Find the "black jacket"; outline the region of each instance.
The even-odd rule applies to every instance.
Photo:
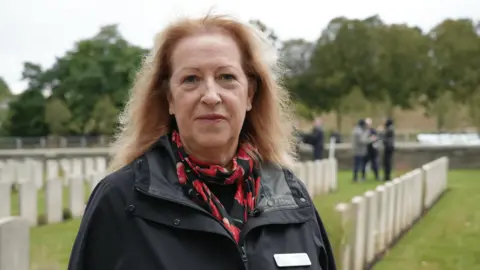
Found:
[[[384,132],[384,136],[383,140],[384,144],[384,150],[388,152],[390,152],[394,151],[395,147],[395,131],[394,126],[392,121],[387,121],[386,127]]]
[[[378,152],[379,143],[381,143],[378,138],[375,140],[373,140],[367,144],[367,151],[368,155],[375,156],[379,153]],[[369,136],[376,136],[378,135],[376,129],[372,128],[369,128]]]
[[[300,269],[331,270],[336,269],[331,247],[321,220],[305,188],[290,171],[270,165],[263,165],[261,185],[255,215],[249,218],[242,232],[245,240],[242,246],[237,245],[226,229],[209,213],[189,199],[184,193],[177,179],[173,154],[168,141],[164,136],[152,149],[129,165],[109,175],[98,184],[89,199],[83,219],[73,247],[68,269],[73,270],[213,270],[264,270],[277,269],[273,254],[298,253],[307,253],[312,265],[304,268],[294,267],[285,269]]]
[[[316,126],[315,126],[310,134],[305,134],[304,137],[304,142],[308,144],[312,145],[314,154],[314,159],[322,159],[323,157],[324,145],[324,131],[322,127]]]

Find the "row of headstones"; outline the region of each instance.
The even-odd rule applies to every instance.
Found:
[[[403,232],[411,228],[415,221],[421,218],[424,211],[432,207],[437,200],[447,188],[448,164],[448,157],[442,157],[403,175],[383,185],[378,186],[375,190],[366,192],[363,196],[355,196],[349,204],[343,203],[336,206],[342,223],[343,235],[339,265],[341,270],[358,270],[369,269],[378,257],[382,254],[401,236]]]
[[[329,193],[337,189],[337,173],[338,167],[337,160],[333,158],[329,158],[327,159],[317,160],[313,161],[309,161],[298,163],[294,165],[293,171],[298,178],[304,183],[311,197],[315,196]]]
[[[42,188],[47,181],[58,179],[61,174],[62,176],[64,186],[68,186],[69,180],[73,177],[77,177],[82,176],[87,179],[101,172],[105,172],[107,168],[107,159],[104,157],[86,157],[84,158],[70,158],[54,159],[40,160],[29,158],[22,160],[9,159],[5,161],[0,161],[0,182],[15,184],[20,184],[26,182],[33,182],[38,189]]]
[[[94,189],[97,184],[105,175],[106,168],[100,158],[87,158],[83,159],[74,159],[71,163],[81,168],[84,167],[88,168],[89,160],[100,160],[100,166],[94,167],[88,170],[66,170],[64,165],[61,173],[58,164],[66,164],[65,160],[46,160],[47,168],[45,182],[43,178],[43,166],[38,165],[42,161],[32,160],[25,160],[24,167],[26,171],[33,171],[41,176],[38,181],[9,177],[0,179],[0,218],[7,217],[12,215],[12,200],[13,192],[18,192],[19,215],[29,222],[30,226],[36,226],[38,223],[38,207],[39,193],[44,192],[45,219],[44,223],[50,224],[63,221],[64,215],[64,209],[63,198],[68,199],[67,208],[72,217],[82,217],[85,206],[86,196]],[[11,174],[15,171],[3,164],[1,176]],[[11,163],[15,169],[19,168],[20,161],[15,163]],[[69,193],[64,196],[64,192]],[[63,177],[59,176],[63,173]]]

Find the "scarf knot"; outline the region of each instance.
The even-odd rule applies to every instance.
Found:
[[[187,154],[181,141],[178,131],[174,130],[171,137],[173,149],[175,154],[178,179],[189,197],[208,211],[230,232],[237,243],[239,242],[241,229],[247,220],[253,213],[260,184],[260,178],[256,162],[249,155],[254,149],[250,144],[246,143],[240,145],[235,156],[231,162],[231,170],[219,165],[209,164],[195,159]],[[217,197],[209,189],[207,183],[214,183],[224,185],[236,185],[236,191],[233,200],[233,205],[229,213],[224,207]]]

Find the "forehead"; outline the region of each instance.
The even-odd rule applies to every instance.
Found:
[[[196,35],[184,38],[179,42],[173,51],[172,58],[171,57],[173,70],[184,68],[206,66],[217,66],[221,65],[238,66],[241,64],[241,55],[240,50],[235,40],[227,34],[219,33],[215,33],[211,34],[206,34]]]

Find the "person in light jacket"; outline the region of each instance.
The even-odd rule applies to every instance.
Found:
[[[112,152],[111,173],[97,185],[89,199],[70,257],[68,270],[188,270],[195,269],[224,270],[255,269],[270,270],[287,267],[293,269],[332,270],[336,268],[328,236],[322,221],[305,187],[290,168],[294,151],[292,126],[285,101],[288,93],[276,82],[275,68],[265,47],[268,43],[259,33],[249,26],[224,16],[209,16],[199,19],[184,19],[170,25],[157,36],[154,48],[143,64],[120,121],[122,128]]]
[[[375,139],[374,137],[370,136],[370,132],[364,119],[360,119],[354,128],[353,133],[352,143],[353,161],[353,181],[356,182],[358,181],[358,172],[362,172],[362,181],[366,180],[365,179],[365,172],[364,167],[365,157],[367,153],[367,147],[371,140]]]

